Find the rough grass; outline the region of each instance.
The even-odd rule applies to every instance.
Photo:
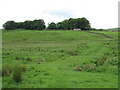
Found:
[[[3,88],[117,88],[118,86],[118,67],[117,69],[118,63],[118,32],[113,32],[99,31],[99,33],[103,33],[107,35],[114,37],[112,38],[108,38],[101,35],[97,34],[90,33],[86,31],[35,31],[19,30],[15,30],[13,31],[3,31],[3,49],[2,55],[3,61],[3,65],[9,65],[13,66],[16,65],[21,64],[25,66],[27,71],[22,75],[22,80],[19,84],[15,82],[14,81],[11,76],[11,75],[3,77]]]

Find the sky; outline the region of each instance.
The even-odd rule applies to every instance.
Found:
[[[56,23],[62,21],[66,19],[73,18],[80,18],[84,17],[88,19],[90,22],[92,28],[103,28],[105,29],[110,28],[114,28],[118,27],[118,4],[119,0],[0,0],[0,28],[4,28],[1,26],[7,21],[13,20],[16,22],[23,22],[26,20],[44,19],[44,20],[47,26],[49,22],[54,22]]]

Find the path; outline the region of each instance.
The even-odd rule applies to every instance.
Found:
[[[111,37],[103,33],[98,33],[94,32],[90,32],[88,33],[99,34],[105,37],[110,38],[114,38],[112,37]]]

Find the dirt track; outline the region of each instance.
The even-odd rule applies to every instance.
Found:
[[[88,33],[99,34],[105,37],[110,38],[114,38],[107,35],[102,33],[90,32]]]

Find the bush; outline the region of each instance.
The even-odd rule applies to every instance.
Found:
[[[27,71],[26,70],[25,66],[17,66],[14,68],[13,75],[13,81],[14,79],[16,83],[17,81],[17,83],[22,81],[22,76],[23,72]]]

